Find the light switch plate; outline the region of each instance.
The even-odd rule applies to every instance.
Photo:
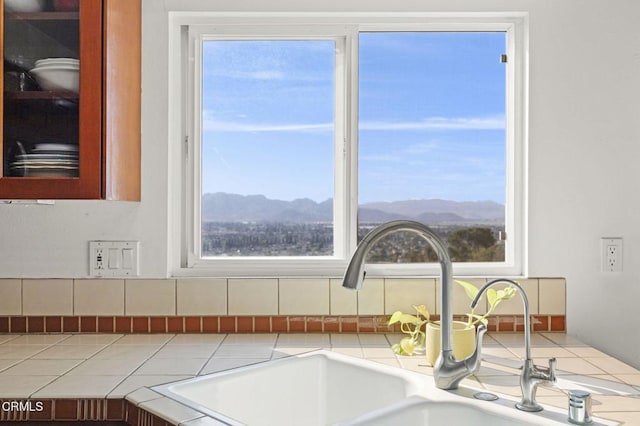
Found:
[[[139,262],[138,263],[139,241],[89,241],[89,275],[97,277],[125,277],[138,276]]]

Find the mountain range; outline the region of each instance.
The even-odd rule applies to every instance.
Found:
[[[329,199],[319,203],[309,199],[299,199],[288,201],[270,199],[262,195],[244,195],[225,193],[206,193],[202,199],[202,221],[225,222],[291,222],[295,223],[316,222],[331,222],[333,213],[333,201]],[[412,200],[366,203],[359,206],[358,218],[360,222],[371,222],[378,223],[396,219],[410,219],[432,224],[504,222],[504,205],[491,201],[466,201],[462,202],[438,199],[425,199],[423,200]]]

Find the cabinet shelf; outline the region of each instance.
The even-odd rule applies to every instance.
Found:
[[[74,100],[79,100],[79,94],[74,92],[66,91],[7,91],[3,93],[6,101],[18,101],[41,100],[57,100],[61,99]]]
[[[69,20],[79,20],[79,12],[36,12],[12,13],[10,12],[6,14],[7,19],[16,20],[41,21]]]

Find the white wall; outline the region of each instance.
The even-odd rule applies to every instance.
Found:
[[[145,277],[167,276],[169,249],[176,235],[167,231],[175,201],[169,199],[168,185],[177,178],[169,174],[170,154],[167,119],[167,8],[188,10],[201,6],[210,10],[273,11],[520,11],[530,12],[530,128],[529,151],[529,276],[566,276],[568,292],[568,332],[640,368],[639,316],[637,310],[640,298],[640,232],[640,181],[636,172],[640,154],[640,27],[636,24],[640,13],[638,0],[419,0],[396,2],[377,0],[342,1],[261,0],[143,0],[143,189],[141,203],[61,201],[52,206],[0,205],[0,277],[87,277],[87,241],[95,239],[131,239],[141,241],[140,273]],[[624,272],[620,274],[599,273],[600,237],[619,236],[624,238]]]

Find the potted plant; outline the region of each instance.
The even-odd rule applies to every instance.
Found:
[[[398,311],[394,312],[388,322],[389,326],[399,322],[401,331],[409,336],[401,339],[399,343],[392,345],[392,349],[395,353],[403,355],[412,355],[416,353],[426,353],[427,363],[433,366],[440,349],[440,330],[439,321],[430,321],[430,314],[425,305],[413,305],[417,315],[408,314]],[[511,299],[518,290],[511,285],[501,290],[487,289],[487,299],[489,303],[489,308],[485,314],[481,315],[475,313],[473,309],[466,314],[468,318],[466,322],[460,321],[454,321],[453,328],[453,346],[454,356],[458,359],[464,359],[473,353],[475,346],[475,326],[481,323],[486,325],[489,317],[501,301]],[[471,283],[460,280],[454,280],[458,285],[462,286],[470,300],[475,298],[479,290]]]

